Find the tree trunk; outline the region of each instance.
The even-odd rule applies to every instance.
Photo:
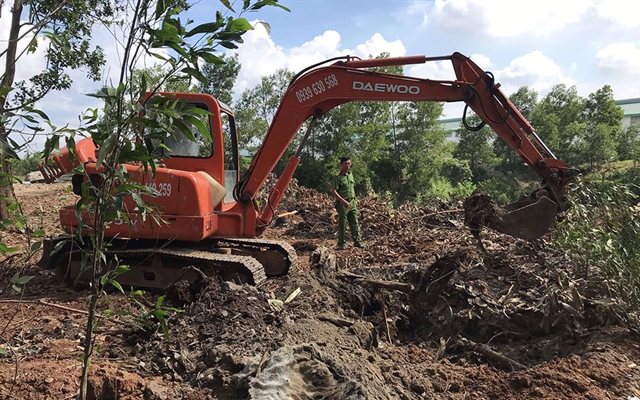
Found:
[[[20,28],[20,19],[23,9],[23,0],[14,0],[12,11],[11,24],[7,46],[5,68],[5,72],[0,83],[0,87],[11,87],[14,83],[16,68],[15,66]],[[8,133],[5,126],[0,126],[0,173],[5,174],[1,180],[8,181],[7,177],[11,172],[7,149],[9,148],[8,137]],[[12,189],[12,184],[10,181],[4,184],[0,184],[0,220],[4,220],[8,218],[8,203],[7,199],[11,199]],[[0,115],[5,115],[6,98],[0,97]]]

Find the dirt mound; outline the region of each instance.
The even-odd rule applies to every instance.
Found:
[[[170,338],[166,341],[161,330],[145,331],[127,321],[103,324],[97,337],[101,350],[94,358],[91,386],[95,398],[316,399],[441,399],[496,398],[612,399],[640,395],[640,347],[634,314],[612,296],[614,290],[597,277],[573,279],[572,267],[543,240],[527,242],[485,230],[481,249],[467,228],[461,204],[436,202],[422,207],[408,204],[394,208],[373,196],[358,200],[366,248],[334,252],[336,225],[331,197],[293,184],[278,212],[288,214],[288,223],[268,228],[265,236],[289,241],[298,251],[301,266],[285,277],[268,280],[260,287],[240,286],[207,277],[192,283],[178,283],[167,292],[166,304],[183,310],[167,317]],[[66,398],[76,390],[74,377],[79,376],[78,349],[83,340],[84,293],[62,289],[50,273],[33,268],[32,260],[15,256],[3,265],[0,284],[0,332],[11,353],[0,360],[0,397],[10,394],[19,398]],[[33,303],[21,303],[8,282],[16,271],[35,276],[22,296]],[[134,311],[126,297],[111,293],[101,309]],[[142,302],[152,307],[161,293],[148,293]]]
[[[513,398],[547,397],[565,399],[580,397],[604,399],[611,393],[628,393],[640,383],[633,361],[640,353],[637,348],[629,354],[616,353],[626,364],[613,371],[606,365],[613,360],[596,349],[605,346],[624,348],[638,340],[626,330],[607,326],[599,316],[595,302],[605,294],[591,292],[592,298],[583,297],[591,287],[569,281],[549,269],[543,277],[526,270],[537,263],[533,254],[520,255],[520,268],[501,256],[484,260],[493,267],[473,265],[473,259],[463,252],[447,255],[430,264],[412,264],[380,269],[362,268],[343,270],[333,251],[320,245],[310,256],[309,272],[297,271],[262,288],[234,285],[213,279],[193,284],[194,302],[182,304],[183,312],[170,321],[170,330],[175,337],[169,342],[154,338],[129,339],[122,345],[135,348],[135,362],[150,366],[153,376],[164,376],[200,388],[220,399],[243,398],[259,399],[286,398],[370,399],[473,396],[488,395]],[[582,299],[582,306],[575,304],[577,296]]]

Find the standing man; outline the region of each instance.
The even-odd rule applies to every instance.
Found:
[[[354,247],[364,248],[361,242],[360,230],[358,220],[358,213],[356,205],[355,192],[355,183],[353,175],[350,171],[352,163],[350,157],[342,157],[340,160],[341,171],[335,175],[332,193],[336,200],[335,205],[338,215],[338,243],[337,250],[345,250],[345,244],[346,224],[348,220],[352,237],[354,241]]]

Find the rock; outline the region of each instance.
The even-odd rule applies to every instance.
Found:
[[[324,283],[333,278],[333,276],[337,269],[337,262],[335,253],[331,249],[321,246],[311,253],[310,260],[310,270],[314,272],[319,281]]]
[[[41,183],[45,182],[45,181],[44,177],[40,171],[35,171],[33,172],[29,172],[26,176],[24,180],[29,182],[32,183]]]
[[[275,226],[278,227],[285,227],[290,226],[291,222],[290,218],[287,216],[281,216],[283,217],[278,217],[275,222]]]
[[[160,384],[152,380],[146,387],[144,393],[144,400],[168,400],[170,394],[168,389]]]
[[[72,174],[68,173],[70,174],[65,174],[61,176],[54,181],[57,183],[64,183],[71,182],[73,177],[73,174]]]
[[[371,323],[363,321],[356,321],[350,328],[350,332],[355,335],[358,339],[361,345],[364,349],[369,350],[377,345],[377,339],[373,325]]]

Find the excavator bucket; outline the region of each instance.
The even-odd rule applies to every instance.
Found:
[[[489,221],[487,226],[492,229],[505,234],[518,238],[529,240],[536,239],[546,234],[554,221],[557,214],[557,204],[547,197],[543,196],[534,203],[517,208]],[[510,204],[506,209],[511,209]],[[518,202],[512,204],[517,205]]]
[[[519,200],[504,207],[499,206],[492,201],[490,195],[480,191],[476,191],[464,201],[465,222],[474,234],[478,234],[482,227],[488,227],[496,231],[518,238],[530,240],[543,236],[549,229],[553,223],[557,214],[558,208],[557,204],[547,196],[542,196],[536,200],[530,196],[524,196]]]

